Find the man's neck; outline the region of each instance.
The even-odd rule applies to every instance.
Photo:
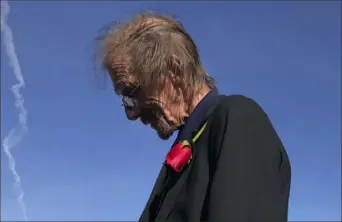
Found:
[[[188,107],[188,114],[190,115],[201,101],[210,91],[210,88],[208,86],[204,86],[200,92],[196,94],[191,103],[188,104],[192,104]]]
[[[204,86],[195,96],[191,101],[187,102],[188,101],[183,101],[183,104],[180,106],[185,108],[182,109],[174,110],[174,113],[177,113],[177,118],[175,118],[178,126],[179,127],[184,124],[194,110],[204,97],[210,92],[210,88],[208,86]]]

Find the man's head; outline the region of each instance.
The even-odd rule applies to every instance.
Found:
[[[133,120],[140,118],[144,124],[150,124],[158,133],[162,139],[168,139],[176,129],[180,127],[184,122],[186,117],[192,112],[194,108],[210,89],[215,87],[213,79],[206,73],[201,64],[197,48],[191,37],[185,30],[182,24],[169,17],[157,15],[152,13],[146,13],[138,15],[127,23],[113,26],[102,36],[100,44],[100,53],[102,65],[109,74],[113,82],[114,88],[116,93],[124,97],[123,102],[126,114],[128,119]]]

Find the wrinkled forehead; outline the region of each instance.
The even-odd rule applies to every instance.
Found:
[[[162,75],[157,78],[151,78],[147,77],[143,78],[140,78],[136,75],[130,74],[121,70],[117,70],[113,67],[109,72],[110,77],[112,81],[114,89],[117,94],[126,96],[130,96],[132,92],[139,88],[139,91],[145,95],[149,95],[152,96],[161,92],[169,89],[170,85],[170,81],[168,77]]]
[[[135,76],[127,74],[123,74],[118,72],[114,70],[109,70],[109,74],[112,81],[112,82],[115,92],[121,95],[124,95],[128,93],[124,91],[134,90],[132,89],[135,88],[139,85],[137,78]]]

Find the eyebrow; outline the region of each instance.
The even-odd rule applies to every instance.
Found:
[[[127,96],[131,95],[135,88],[135,87],[130,84],[121,83],[119,84],[113,84],[114,91],[119,95],[126,96]]]

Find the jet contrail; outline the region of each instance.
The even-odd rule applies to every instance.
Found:
[[[9,134],[5,138],[2,143],[4,151],[8,158],[9,163],[9,167],[13,175],[15,184],[19,191],[18,202],[23,216],[26,221],[28,221],[25,202],[24,201],[24,192],[22,188],[21,183],[20,177],[16,170],[16,163],[11,151],[22,139],[24,135],[28,132],[27,123],[27,111],[24,106],[24,99],[19,90],[25,86],[24,78],[22,74],[21,69],[15,49],[11,28],[7,23],[7,18],[9,14],[10,10],[10,6],[6,0],[1,0],[1,30],[3,38],[2,38],[5,48],[8,57],[15,76],[17,81],[17,83],[12,86],[11,89],[15,99],[15,106],[19,111],[19,126],[10,130]]]

